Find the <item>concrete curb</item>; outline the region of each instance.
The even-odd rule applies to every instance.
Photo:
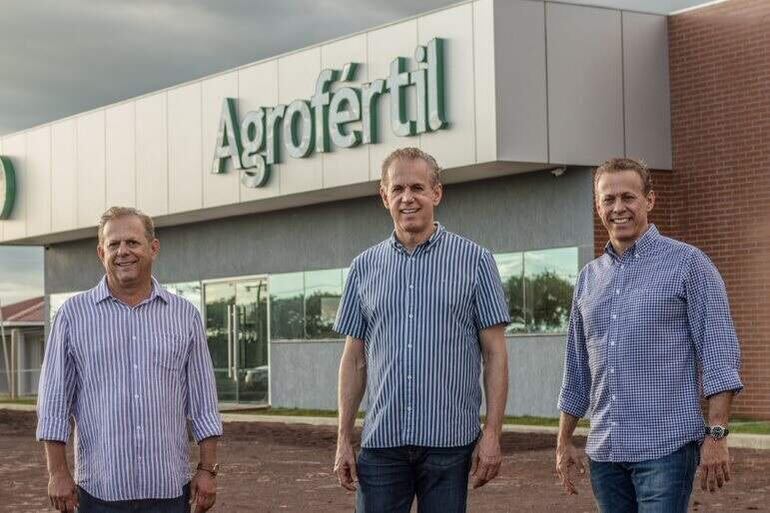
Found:
[[[226,423],[233,422],[264,422],[290,424],[304,424],[320,426],[337,426],[337,419],[333,417],[313,417],[274,415],[251,414],[221,413],[222,421]],[[735,433],[729,435],[728,440],[730,448],[756,449],[761,450],[770,450],[770,435],[760,435]],[[520,433],[547,434],[556,435],[559,427],[551,426],[519,425],[507,424],[502,427],[504,432]],[[33,412],[37,409],[35,405],[0,403],[0,409]],[[576,435],[584,437],[588,435],[588,428],[578,427],[575,431]],[[356,419],[356,426],[363,426],[363,419]]]

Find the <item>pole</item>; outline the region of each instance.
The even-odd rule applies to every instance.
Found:
[[[4,361],[5,361],[6,378],[8,389],[9,395],[12,394],[12,389],[10,368],[10,364],[5,334],[4,325],[4,320],[2,312],[2,302],[0,299],[0,336],[2,336],[3,344]]]

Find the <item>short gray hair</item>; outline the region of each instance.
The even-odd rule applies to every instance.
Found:
[[[441,169],[433,156],[415,147],[406,147],[397,149],[390,153],[383,162],[381,172],[381,184],[386,185],[389,179],[388,172],[393,162],[400,160],[408,161],[419,160],[423,160],[427,165],[431,173],[432,183],[435,186],[441,184]]]
[[[138,209],[131,207],[112,206],[102,214],[98,226],[98,239],[100,243],[103,241],[104,233],[104,228],[107,222],[120,218],[127,217],[138,217],[143,223],[147,240],[151,241],[155,239],[155,230],[154,223],[151,217],[147,215]]]

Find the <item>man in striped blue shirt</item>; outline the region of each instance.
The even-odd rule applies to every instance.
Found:
[[[200,315],[191,303],[163,289],[152,277],[152,265],[160,250],[151,218],[132,208],[112,207],[103,214],[99,227],[97,252],[107,274],[95,288],[69,299],[58,312],[47,345],[39,386],[37,438],[45,442],[49,476],[48,494],[52,505],[61,512],[98,513],[108,512],[179,513],[190,510],[190,499],[200,513],[213,506],[216,494],[216,445],[222,432],[212,366]],[[200,464],[190,482],[187,419],[200,449]],[[75,480],[66,462],[65,445],[69,439],[71,418],[76,426]]]
[[[562,411],[557,448],[557,470],[568,493],[578,493],[569,471],[571,467],[584,468],[571,439],[578,419],[591,410],[591,429],[585,450],[590,458],[591,481],[596,500],[601,512],[686,513],[695,473],[700,459],[701,487],[713,491],[731,478],[726,435],[732,396],[741,389],[739,345],[732,322],[725,287],[717,270],[705,254],[693,246],[663,236],[647,220],[655,201],[649,171],[643,164],[629,159],[611,159],[597,168],[594,185],[597,212],[610,236],[604,254],[582,269],[575,290],[567,341],[564,378],[558,405]],[[708,399],[708,426],[704,421],[700,406],[701,390]]]
[[[468,476],[470,470],[474,489],[496,477],[501,463],[500,435],[506,400],[508,376],[504,327],[510,320],[499,274],[490,252],[448,231],[434,221],[434,210],[443,196],[436,159],[414,147],[394,151],[383,163],[380,195],[394,222],[394,232],[388,239],[365,251],[352,262],[334,330],[347,336],[339,373],[339,428],[335,470],[342,487],[353,491],[358,480],[357,513],[408,513],[416,495],[421,513],[458,513],[466,511]],[[352,445],[355,416],[365,391],[369,392],[360,455],[356,458]],[[480,371],[483,359],[487,417],[481,438],[479,420],[481,401]]]

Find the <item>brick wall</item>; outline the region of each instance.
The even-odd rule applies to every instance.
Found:
[[[734,415],[770,420],[770,3],[766,0],[733,0],[728,2],[669,17],[669,38],[673,158],[674,172],[656,172],[658,199],[654,220],[665,233],[695,245],[707,253],[719,269],[726,283],[733,316],[741,343],[743,360],[742,374],[746,388],[734,405]],[[597,218],[596,238],[598,251],[607,237]]]

